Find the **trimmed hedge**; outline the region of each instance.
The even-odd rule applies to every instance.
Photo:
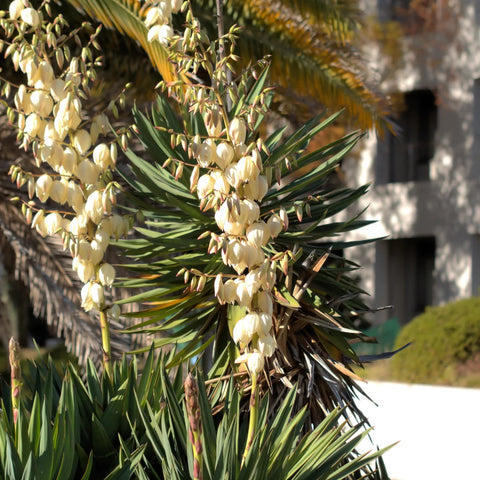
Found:
[[[403,328],[397,338],[395,347],[398,348],[410,342],[410,346],[395,356],[392,360],[392,373],[395,380],[416,383],[456,383],[454,378],[457,373],[457,367],[480,352],[480,297],[475,297],[440,306],[427,308],[425,312],[415,318]]]

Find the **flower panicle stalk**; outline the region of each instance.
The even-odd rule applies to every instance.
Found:
[[[259,400],[258,389],[257,374],[253,372],[251,374],[251,391],[249,408],[250,412],[249,424],[247,436],[247,441],[243,455],[242,460],[242,464],[244,463],[252,445],[255,434],[257,429],[258,419]]]
[[[20,403],[22,383],[20,360],[20,346],[17,340],[13,336],[9,342],[9,361],[11,372],[11,396],[13,419],[15,425],[16,425]]]
[[[111,344],[110,327],[109,320],[107,314],[105,310],[100,312],[100,320],[102,336],[102,340],[103,360],[104,373],[112,380],[112,363]]]
[[[203,446],[201,437],[202,431],[201,413],[198,398],[198,386],[196,381],[192,374],[189,372],[184,383],[186,405],[189,423],[189,436],[192,447],[194,459],[193,474],[193,480],[203,480]]]

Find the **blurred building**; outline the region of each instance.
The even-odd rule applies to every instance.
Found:
[[[375,316],[375,323],[394,316],[405,324],[427,306],[479,294],[480,279],[480,2],[476,0],[377,0],[365,0],[365,9],[376,16],[386,32],[397,31],[397,51],[386,53],[376,41],[367,47],[366,55],[382,79],[382,88],[397,99],[401,106],[394,119],[397,125],[397,135],[387,134],[382,140],[370,135],[359,158],[350,158],[343,166],[348,185],[356,186],[371,182],[371,193],[362,200],[364,206],[369,206],[365,217],[379,222],[349,235],[349,240],[369,238],[384,238],[376,243],[349,249],[349,257],[362,266],[361,275],[365,290],[372,293],[371,307],[395,305],[395,311],[383,311]]]

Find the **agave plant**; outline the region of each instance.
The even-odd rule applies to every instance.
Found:
[[[113,379],[101,379],[90,362],[84,381],[73,367],[68,365],[60,374],[51,361],[29,364],[28,372],[23,376],[24,383],[17,417],[12,416],[10,388],[3,385],[0,418],[0,479],[10,480],[42,478],[59,480],[101,478],[112,480],[135,478],[140,480],[197,478],[210,479],[256,479],[277,477],[281,479],[343,479],[375,463],[382,451],[351,458],[352,453],[367,433],[361,425],[343,429],[338,427],[341,411],[334,411],[310,434],[302,436],[302,428],[308,417],[305,410],[294,414],[296,390],[292,390],[271,415],[267,396],[259,408],[259,419],[251,448],[246,456],[242,455],[246,442],[248,416],[241,409],[242,395],[232,378],[213,389],[199,376],[198,381],[189,379],[190,389],[184,394],[182,368],[171,377],[165,366],[170,358],[156,357],[151,350],[144,363],[143,373],[139,374],[136,358],[115,364]],[[194,473],[194,451],[190,438],[189,405],[197,409],[197,447],[201,445],[201,467]]]

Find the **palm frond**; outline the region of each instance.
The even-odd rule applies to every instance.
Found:
[[[148,42],[147,37],[148,31],[143,21],[145,13],[145,3],[135,0],[66,0],[71,4],[99,22],[107,28],[112,28],[138,42],[145,51],[155,67],[166,81],[170,81],[174,80],[171,64],[167,60],[168,56],[165,49],[157,42]]]

